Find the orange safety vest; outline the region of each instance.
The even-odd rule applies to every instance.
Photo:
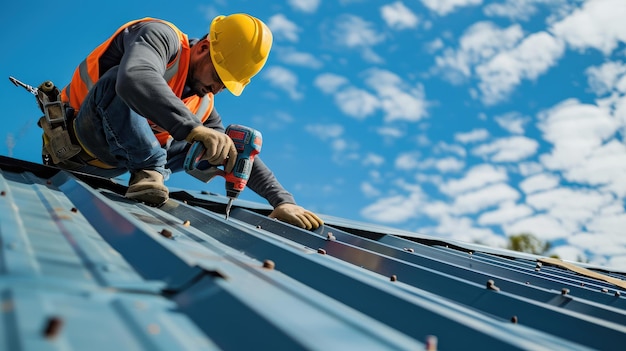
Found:
[[[148,17],[126,23],[121,27],[107,40],[94,49],[80,65],[76,68],[71,81],[61,92],[62,101],[68,103],[77,113],[89,91],[96,83],[101,76],[99,64],[100,58],[106,51],[113,40],[120,32],[134,24],[147,21],[159,21],[168,25],[177,33],[181,44],[181,48],[172,62],[168,63],[164,77],[175,95],[181,98],[184,89],[189,66],[190,49],[188,37],[171,23],[161,20]],[[182,100],[189,109],[203,123],[209,116],[213,108],[213,94],[209,93],[203,97],[193,95]],[[169,133],[149,120],[152,128],[161,145],[165,145],[170,137]]]

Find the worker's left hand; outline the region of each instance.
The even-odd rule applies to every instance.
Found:
[[[300,227],[309,230],[315,229],[324,224],[323,220],[313,213],[296,204],[281,204],[275,208],[269,216],[270,218],[274,218]]]

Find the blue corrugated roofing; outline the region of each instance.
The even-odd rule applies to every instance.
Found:
[[[0,349],[13,350],[212,350],[270,349],[353,350],[483,349],[488,350],[622,350],[626,341],[626,291],[614,283],[536,261],[538,257],[456,242],[325,216],[326,226],[310,232],[268,218],[269,206],[238,201],[228,221],[224,219],[224,197],[176,191],[169,202],[157,209],[123,198],[125,187],[110,180],[0,157],[0,270]],[[620,282],[626,279],[625,273],[586,267]]]

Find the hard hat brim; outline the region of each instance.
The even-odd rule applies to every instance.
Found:
[[[225,69],[218,64],[217,65],[214,59],[212,54],[211,56],[212,61],[218,75],[224,84],[227,89],[235,96],[240,96],[244,89],[245,85],[238,81]]]

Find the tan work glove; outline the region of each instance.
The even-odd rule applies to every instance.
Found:
[[[308,230],[316,229],[324,224],[323,220],[313,213],[298,205],[292,204],[281,204],[274,209],[270,214],[269,217],[295,225]]]
[[[185,139],[187,142],[192,143],[196,141],[202,142],[206,150],[206,151],[202,159],[206,160],[212,165],[218,166],[224,164],[224,170],[227,174],[231,172],[235,164],[237,156],[237,151],[231,138],[224,133],[202,126],[198,126],[193,129]]]

